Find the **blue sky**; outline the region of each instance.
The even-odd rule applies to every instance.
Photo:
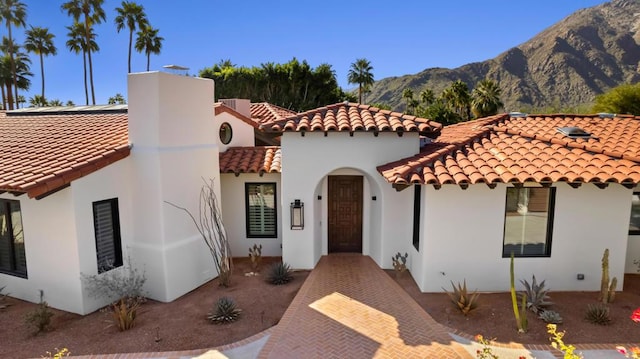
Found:
[[[428,1],[424,0],[386,1],[370,0],[366,1],[334,0],[313,1],[297,0],[244,1],[188,0],[179,1],[137,0],[144,6],[151,24],[160,30],[159,35],[165,38],[161,55],[151,57],[151,70],[160,70],[163,65],[174,64],[190,67],[190,75],[223,59],[230,59],[236,65],[252,66],[267,62],[285,62],[295,57],[315,66],[325,62],[332,65],[341,86],[349,89],[346,79],[349,66],[355,59],[364,57],[371,61],[376,79],[415,73],[430,67],[456,67],[467,63],[489,59],[527,40],[542,30],[577,10],[606,2],[602,0],[540,0],[534,1],[504,0]],[[28,6],[27,25],[47,27],[54,33],[59,55],[45,58],[46,97],[84,104],[84,88],[82,74],[82,57],[69,52],[65,46],[67,28],[73,22],[60,8],[62,0],[23,0]],[[114,25],[115,9],[122,1],[105,0],[106,22],[96,26],[100,52],[94,55],[94,77],[97,103],[106,103],[108,98],[117,93],[126,94],[127,50],[128,32],[117,33]],[[25,98],[40,93],[41,82],[38,58],[32,54],[32,85]],[[145,71],[145,55],[133,52],[132,72]],[[14,37],[20,44],[24,37],[24,29],[13,30]],[[7,35],[4,27],[0,34]]]

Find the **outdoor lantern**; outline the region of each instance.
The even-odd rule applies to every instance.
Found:
[[[291,215],[291,229],[300,229],[300,230],[304,228],[304,204],[299,199],[295,199],[290,205]]]

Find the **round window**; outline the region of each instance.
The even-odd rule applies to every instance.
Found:
[[[220,129],[219,134],[220,139],[223,144],[229,144],[232,138],[232,129],[230,125],[230,124],[225,122],[221,125]]]

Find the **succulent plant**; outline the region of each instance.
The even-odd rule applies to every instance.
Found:
[[[220,297],[216,303],[212,311],[208,314],[207,318],[214,324],[223,324],[230,323],[236,321],[239,317],[241,313],[241,309],[237,308],[235,301],[231,298],[227,297]]]
[[[523,295],[526,295],[526,307],[530,310],[537,314],[543,310],[554,303],[547,301],[551,298],[546,294],[550,291],[544,288],[545,284],[545,280],[544,280],[538,284],[535,275],[533,275],[531,284],[526,280],[519,281],[524,285],[525,289],[523,292],[519,293],[519,298],[521,299]]]
[[[289,265],[283,262],[279,262],[274,264],[270,267],[269,272],[267,279],[271,284],[277,285],[281,285],[285,284],[289,282],[293,279]]]
[[[475,292],[469,294],[466,284],[466,279],[461,286],[459,282],[457,286],[452,282],[453,292],[447,291],[443,288],[448,295],[451,299],[454,304],[465,316],[473,310],[477,308],[477,304],[476,300],[479,295],[476,290]]]
[[[598,304],[588,305],[586,314],[585,319],[589,322],[593,324],[602,325],[608,325],[611,321],[609,308],[606,304],[599,303]]]
[[[555,311],[551,310],[542,310],[539,314],[539,318],[543,320],[544,322],[554,324],[561,324],[563,320],[559,313]]]

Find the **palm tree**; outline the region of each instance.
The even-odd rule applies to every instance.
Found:
[[[426,105],[424,106],[429,106],[435,102],[435,98],[434,93],[432,90],[427,88],[427,89],[422,90],[419,95],[420,97],[420,101]]]
[[[135,46],[136,51],[145,53],[147,57],[147,62],[146,71],[149,71],[150,65],[150,56],[152,53],[156,55],[160,53],[162,45],[163,37],[158,36],[158,29],[154,29],[149,25],[145,25],[141,30],[137,32],[137,37],[136,41]]]
[[[44,107],[49,106],[49,105],[47,101],[43,96],[39,95],[34,95],[33,97],[29,98],[29,103],[31,107]]]
[[[478,83],[472,92],[472,99],[471,103],[472,111],[477,118],[489,116],[497,114],[499,109],[504,106],[499,97],[501,93],[501,90],[496,82],[485,78]]]
[[[99,24],[107,19],[102,6],[104,0],[69,0],[61,5],[62,10],[66,11],[68,15],[73,17],[74,22],[78,22],[83,14],[84,32],[85,44],[89,44],[95,40],[96,35],[92,32],[94,24]],[[91,54],[94,49],[87,45],[85,52],[87,56],[89,67],[89,74],[92,99],[92,104],[95,105],[95,91],[93,77],[92,59]]]
[[[10,46],[13,46],[12,31],[12,25],[19,27],[25,27],[26,9],[26,5],[19,0],[0,0],[0,20],[4,20],[8,31],[8,37]],[[8,52],[10,59],[11,71],[13,78],[13,86],[15,93],[15,98],[17,102],[18,96],[18,84],[16,64],[15,62],[14,55],[18,50],[11,47],[9,47]],[[13,109],[13,103],[9,102],[9,109]],[[20,106],[16,101],[16,109]]]
[[[143,6],[134,2],[122,1],[122,7],[116,8],[117,15],[115,19],[116,28],[118,33],[127,26],[129,33],[128,62],[128,72],[131,73],[131,57],[133,42],[133,34],[136,29],[140,29],[149,24]]]
[[[31,26],[31,29],[26,31],[26,37],[24,46],[27,51],[39,55],[40,61],[42,84],[41,93],[41,97],[45,99],[45,81],[43,60],[43,56],[53,55],[57,55],[57,49],[53,42],[54,35],[50,33],[48,28],[36,27]]]
[[[108,104],[126,104],[126,100],[122,94],[119,93],[115,93],[117,94],[113,96],[108,99]]]
[[[95,40],[96,35],[91,28],[89,32],[90,36],[88,45],[87,46],[85,35],[86,33],[84,24],[80,23],[74,23],[74,25],[66,27],[69,31],[67,35],[69,38],[66,43],[67,48],[78,55],[81,51],[83,55],[84,82],[86,105],[89,105],[89,100],[87,78],[87,49],[90,49],[95,52],[99,50],[99,47]]]
[[[358,84],[358,99],[359,103],[363,103],[363,94],[364,90],[369,88],[373,85],[374,81],[374,77],[372,72],[373,68],[368,60],[364,58],[361,58],[352,63],[350,69],[348,73],[348,84]]]
[[[0,49],[4,54],[1,65],[2,69],[1,80],[2,84],[6,89],[7,102],[2,104],[9,106],[9,109],[13,109],[14,102],[19,109],[19,97],[14,97],[14,92],[16,93],[14,86],[22,90],[28,90],[31,82],[28,77],[33,75],[30,71],[30,65],[31,61],[25,53],[19,51],[21,47],[11,40],[6,37],[3,37]]]
[[[450,87],[444,90],[442,96],[446,101],[448,106],[461,117],[465,121],[470,119],[470,114],[471,112],[470,107],[471,99],[468,88],[467,84],[460,80],[457,80],[450,85]]]
[[[406,109],[409,114],[410,110],[413,101],[414,100],[413,96],[414,96],[413,90],[409,88],[405,88],[402,93],[402,97],[406,102]]]

